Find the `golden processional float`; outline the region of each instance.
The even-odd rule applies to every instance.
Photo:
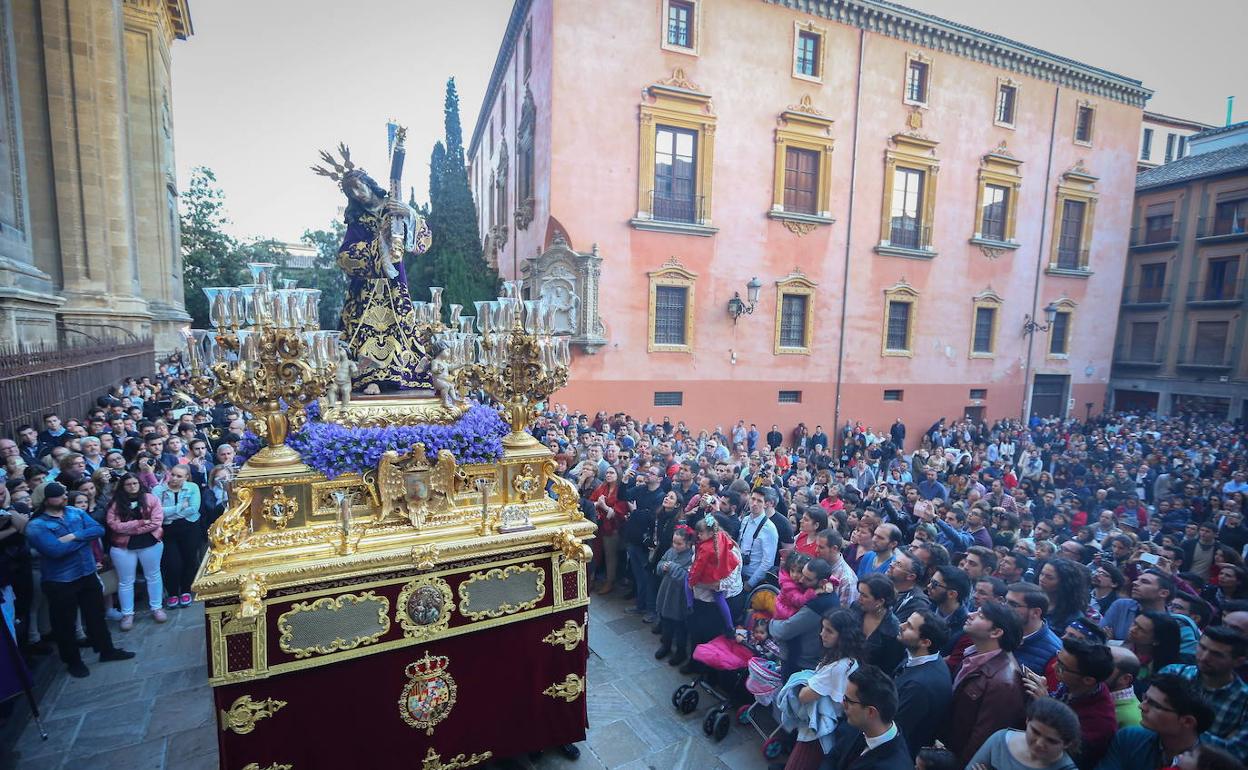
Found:
[[[233,483],[228,508],[209,530],[209,548],[193,588],[205,605],[208,665],[217,717],[222,769],[385,767],[449,770],[585,739],[587,643],[586,539],[595,529],[581,514],[575,486],[556,474],[552,454],[526,431],[540,404],[568,381],[568,339],[554,336],[547,306],[522,298],[519,282],[507,282],[498,301],[476,303],[475,321],[454,304],[444,325],[438,288],[430,303],[415,303],[421,341],[433,345],[437,393],[352,397],[336,332],[318,330],[316,290],[274,287],[273,265],[255,264],[249,286],[207,289],[213,329],[189,339],[195,389],[243,408],[265,445],[245,462]],[[458,392],[488,392],[502,409],[470,404]]]

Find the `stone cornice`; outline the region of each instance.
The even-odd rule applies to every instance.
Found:
[[[146,29],[159,29],[167,46],[175,39],[186,39],[193,33],[189,12],[189,0],[123,0],[123,7],[127,21]]]
[[[490,110],[496,98],[523,27],[523,24],[533,0],[515,0],[508,23],[477,118],[467,152],[469,162],[474,157],[490,114]]]
[[[1142,107],[1153,92],[1138,81],[993,34],[883,0],[763,0],[770,3],[945,53],[951,54],[1137,107]]]

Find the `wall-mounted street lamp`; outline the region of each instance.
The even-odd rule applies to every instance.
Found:
[[[1029,314],[1025,316],[1023,331],[1023,335],[1025,336],[1039,332],[1047,332],[1051,328],[1059,308],[1051,301],[1043,310],[1045,317],[1046,323],[1042,325],[1037,323]]]
[[[747,284],[747,302],[741,299],[739,292],[734,292],[734,296],[728,302],[727,309],[735,324],[738,318],[744,314],[752,314],[757,305],[762,285],[762,283],[754,276]]]

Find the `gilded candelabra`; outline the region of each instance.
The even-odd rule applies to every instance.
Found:
[[[478,334],[470,334],[471,318],[461,319],[462,333],[449,335],[453,358],[462,363],[457,366],[456,377],[460,388],[483,389],[500,403],[512,431],[502,442],[511,448],[535,445],[536,441],[526,430],[537,414],[537,407],[553,393],[567,384],[570,355],[568,337],[552,335],[554,308],[545,302],[521,299],[521,280],[504,282],[504,296],[495,301],[475,302]]]
[[[251,263],[252,283],[241,286],[205,288],[212,331],[188,331],[188,354],[193,373],[192,386],[200,397],[222,398],[252,415],[248,426],[268,444],[248,461],[248,466],[268,473],[274,469],[295,470],[302,464],[298,453],[284,443],[289,432],[300,428],[306,419],[305,406],[325,393],[334,378],[339,331],[319,331],[318,318],[319,290],[293,288],[287,280],[282,289],[273,289],[273,264]]]

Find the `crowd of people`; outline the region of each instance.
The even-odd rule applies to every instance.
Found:
[[[883,431],[851,422],[829,434],[820,426],[762,432],[744,423],[694,433],[682,422],[572,413],[558,408],[538,418],[532,432],[556,455],[556,468],[579,488],[583,512],[598,526],[590,572],[597,595],[621,593],[658,638],[654,656],[698,676],[733,667],[776,685],[743,690],[773,712],[788,738],[786,768],[1239,768],[1248,751],[1248,531],[1243,518],[1248,489],[1248,436],[1242,426],[1219,420],[1110,415],[1092,419],[935,423],[917,437],[899,420]],[[90,675],[80,651],[93,647],[101,662],[130,659],[106,621],[113,620],[122,637],[192,604],[191,583],[206,544],[206,530],[226,505],[237,461],[247,453],[244,414],[229,405],[189,399],[177,364],[112,387],[85,416],[48,414],[0,443],[0,608],[21,652],[30,659],[56,651],[72,677]]]
[[[571,413],[559,407],[538,419],[533,432],[555,454],[558,470],[579,488],[583,513],[598,524],[590,575],[599,596],[623,591],[632,612],[659,637],[655,657],[712,680],[726,669],[750,673],[728,697],[767,705],[790,740],[786,768],[1187,768],[1242,768],[1248,747],[1248,578],[1245,568],[1248,435],[1243,426],[1213,419],[1107,415],[1087,420],[1004,420],[991,425],[940,420],[915,437],[900,419],[883,431],[851,422],[830,436],[820,427],[762,431],[745,423],[694,432],[681,422]]]
[[[205,549],[207,527],[222,513],[247,429],[241,411],[230,406],[190,399],[185,378],[176,362],[162,365],[155,375],[129,379],[107,390],[85,416],[44,414],[40,425],[21,425],[14,436],[0,439],[0,609],[21,653],[30,661],[55,651],[74,678],[90,676],[81,649],[93,648],[102,662],[132,659],[136,653],[117,646],[106,620],[114,620],[123,636],[135,629],[139,617],[156,624],[169,621],[169,612],[192,605],[191,584]],[[136,610],[136,594],[147,602],[147,612]]]

